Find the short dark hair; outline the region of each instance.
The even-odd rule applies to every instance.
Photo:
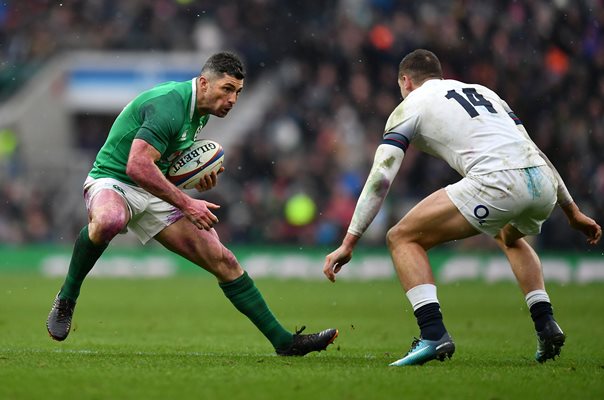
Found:
[[[405,56],[399,64],[399,79],[403,75],[408,75],[413,82],[417,84],[431,78],[435,78],[442,79],[443,75],[441,65],[436,55],[431,51],[423,49],[417,49]]]
[[[201,75],[217,74],[219,75],[226,74],[240,80],[245,78],[245,72],[243,64],[240,58],[232,52],[220,52],[211,56],[204,65],[201,70]]]

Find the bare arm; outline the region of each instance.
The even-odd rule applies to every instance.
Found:
[[[557,198],[557,202],[561,207],[569,204],[573,202],[573,200],[561,176],[553,164],[543,152],[533,141],[520,120],[514,113],[508,104],[503,99],[499,99],[500,103],[508,115],[515,123],[518,130],[524,138],[530,142],[539,153],[540,155],[554,174],[558,183]]]
[[[324,265],[323,272],[330,281],[335,282],[335,276],[345,264],[349,262],[352,256],[352,252],[358,241],[378,213],[404,158],[404,151],[397,147],[386,144],[381,144],[376,151],[373,165],[358,201],[347,233],[340,247],[328,255]]]
[[[180,209],[187,218],[199,228],[209,230],[218,220],[216,216],[208,208],[218,209],[218,205],[201,200],[194,199],[187,195],[167,180],[155,163],[159,159],[161,155],[158,150],[144,140],[138,139],[134,139],[130,152],[126,172],[129,177],[143,189]]]
[[[592,245],[597,244],[601,238],[602,234],[602,230],[599,224],[594,220],[581,212],[578,206],[573,201],[561,207],[567,218],[570,226],[575,229],[583,233],[587,238],[587,242]]]
[[[587,238],[587,242],[592,245],[597,244],[601,238],[602,232],[600,225],[594,220],[581,212],[579,208],[574,201],[567,188],[560,174],[548,158],[531,139],[526,130],[522,124],[516,125],[520,131],[535,147],[539,152],[540,156],[545,160],[547,164],[554,173],[558,183],[557,200],[559,205],[565,214],[571,227],[583,233]]]

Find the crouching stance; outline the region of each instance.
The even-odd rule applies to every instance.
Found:
[[[209,58],[198,77],[186,82],[167,82],[141,94],[125,107],[112,126],[106,142],[100,150],[84,186],[84,195],[89,217],[88,225],[83,228],[76,240],[68,272],[64,283],[55,299],[47,321],[47,329],[52,338],[59,341],[65,340],[69,334],[75,306],[84,279],[114,237],[127,229],[132,230],[143,244],[153,238],[167,248],[211,272],[217,279],[225,295],[241,313],[248,317],[272,344],[277,354],[285,356],[302,356],[310,352],[324,350],[338,335],[337,329],[328,329],[315,334],[301,334],[302,330],[292,333],[283,327],[272,313],[251,278],[241,267],[234,256],[221,242],[213,226],[219,220],[212,212],[218,205],[188,196],[164,177],[170,164],[183,150],[191,146],[211,115],[225,117],[236,102],[243,87],[244,73],[241,61],[232,53],[218,53]],[[198,191],[210,190],[217,184],[217,176],[215,172],[200,179],[196,187]]]
[[[567,216],[571,226],[586,235],[588,243],[595,244],[601,239],[601,228],[596,222],[579,211],[556,169],[532,141],[521,123],[504,100],[484,86],[443,79],[440,63],[434,54],[426,50],[415,50],[403,58],[399,66],[398,83],[404,100],[392,113],[386,124],[382,144],[377,147],[372,168],[356,206],[348,231],[340,247],[327,256],[323,270],[328,279],[335,282],[335,275],[350,260],[356,243],[377,214],[410,145],[444,160],[463,177],[460,181],[435,192],[417,204],[387,233],[387,242],[399,280],[413,308],[420,330],[420,337],[412,342],[411,349],[402,358],[393,362],[392,366],[420,365],[434,359],[443,360],[454,355],[455,342],[445,328],[427,251],[438,244],[484,233],[494,238],[507,257],[530,310],[537,336],[536,360],[541,363],[558,356],[565,341],[565,335],[554,318],[550,298],[546,292],[539,257],[523,237],[540,233],[541,226],[557,203]]]

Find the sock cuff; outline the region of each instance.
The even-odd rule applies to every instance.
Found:
[[[239,277],[229,282],[222,282],[218,284],[227,296],[232,295],[236,295],[240,293],[245,291],[254,286],[254,282],[244,270],[244,273]]]
[[[422,284],[412,288],[405,293],[410,302],[412,306],[414,311],[423,306],[427,304],[434,303],[439,303],[437,296],[437,287],[433,284]]]
[[[535,290],[530,292],[525,296],[525,300],[529,309],[535,304],[541,302],[546,302],[551,304],[550,298],[545,290]]]

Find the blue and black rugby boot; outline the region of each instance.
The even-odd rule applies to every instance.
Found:
[[[60,299],[57,293],[47,320],[46,326],[49,334],[54,340],[61,341],[66,339],[70,331],[72,319],[76,303],[75,301],[68,299]]]
[[[566,337],[558,324],[553,319],[547,322],[543,330],[537,332],[537,350],[535,356],[536,361],[543,363],[550,359],[555,360],[555,357],[560,355],[561,349],[565,342]]]
[[[448,333],[446,333],[438,340],[434,341],[420,338],[420,339],[415,338],[408,353],[402,358],[390,364],[390,366],[398,366],[421,365],[429,361],[436,359],[443,361],[448,357],[450,359],[455,351],[455,345],[452,339]]]
[[[289,347],[281,349],[276,349],[276,353],[280,356],[303,356],[310,352],[326,350],[327,346],[332,343],[338,336],[338,329],[327,329],[318,333],[308,334],[300,334],[306,328],[303,325],[302,328],[293,335],[293,342]]]

